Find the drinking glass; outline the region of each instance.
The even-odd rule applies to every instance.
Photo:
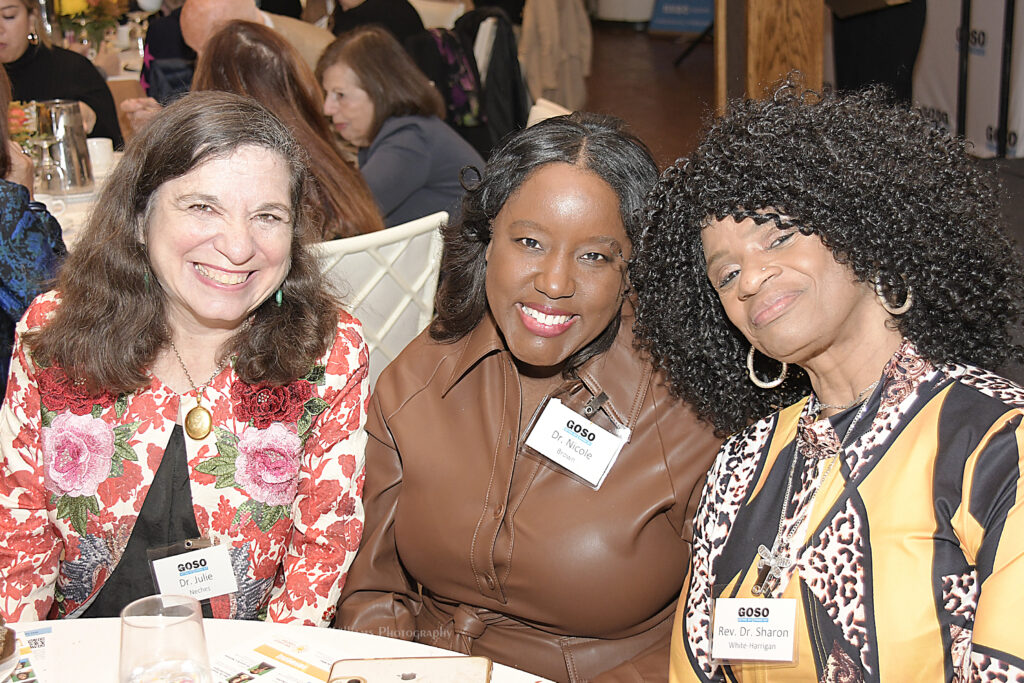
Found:
[[[68,189],[66,174],[53,158],[51,149],[56,143],[56,139],[52,137],[44,137],[34,140],[38,150],[38,163],[35,169],[35,178],[36,192],[49,195],[65,195]]]
[[[119,683],[211,683],[212,678],[209,665],[200,603],[191,597],[161,594],[139,599],[126,606],[121,613],[121,633]]]
[[[132,11],[127,13],[129,32],[131,47],[137,50],[139,57],[144,57],[144,41],[148,28],[148,22],[149,12],[141,11]]]

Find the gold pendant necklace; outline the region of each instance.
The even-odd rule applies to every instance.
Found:
[[[227,359],[221,362],[211,377],[200,387],[196,386],[173,340],[168,340],[193,390],[197,392],[197,405],[186,414],[184,425],[185,431],[189,437],[195,440],[201,440],[207,437],[212,429],[212,416],[209,410],[202,405],[203,392],[206,388],[220,373],[223,369]]]

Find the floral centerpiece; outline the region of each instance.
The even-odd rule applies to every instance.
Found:
[[[107,31],[115,27],[119,18],[127,9],[127,0],[55,0],[55,11],[63,34],[79,40],[84,36],[96,47],[101,43]]]
[[[33,141],[38,138],[36,104],[35,102],[10,101],[8,115],[8,128],[11,139],[22,147],[27,153],[31,150]]]

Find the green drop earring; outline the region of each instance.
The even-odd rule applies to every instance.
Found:
[[[274,296],[275,304],[276,302],[277,307],[281,307],[283,300],[283,292],[280,287],[276,292]]]

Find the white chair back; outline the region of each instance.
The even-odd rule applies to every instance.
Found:
[[[440,265],[441,243],[439,227],[449,219],[447,212],[439,212],[398,226],[367,234],[317,244],[316,248],[321,268],[345,304],[346,308],[362,322],[364,335],[370,351],[369,367],[371,390],[380,372],[401,352],[406,345],[428,325],[433,316],[433,306]]]
[[[480,78],[480,85],[485,87],[489,64],[490,62],[497,31],[497,19],[494,17],[489,17],[480,23],[474,43],[474,57],[476,61]]]
[[[540,98],[534,104],[529,111],[527,127],[531,126],[545,119],[557,116],[571,114],[572,110],[544,98]]]
[[[466,12],[466,6],[464,2],[454,2],[443,0],[410,0],[410,4],[416,9],[426,29],[437,28],[452,29],[456,20]]]

